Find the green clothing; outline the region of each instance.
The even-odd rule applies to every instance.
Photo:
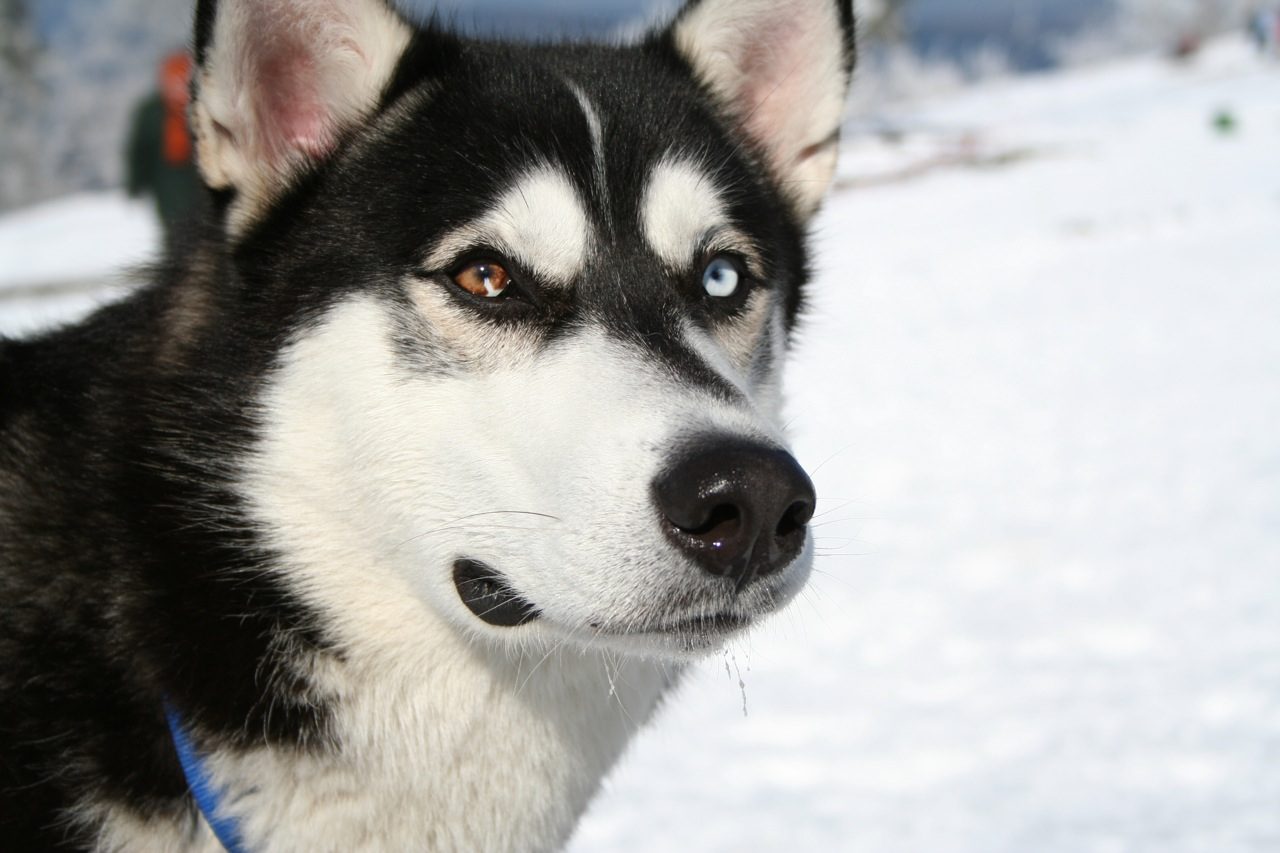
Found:
[[[165,106],[158,92],[144,100],[135,111],[127,152],[127,189],[130,196],[153,195],[159,216],[166,230],[183,220],[199,199],[202,188],[193,160],[178,165],[168,161],[164,155]]]

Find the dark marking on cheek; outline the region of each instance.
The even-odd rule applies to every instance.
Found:
[[[774,332],[774,324],[767,323],[753,351],[754,355],[750,370],[750,377],[753,385],[758,386],[763,384],[770,379],[776,367]]]
[[[658,357],[659,362],[683,384],[705,390],[730,403],[741,402],[742,394],[736,386],[712,367],[695,351],[683,341],[668,334],[654,334],[634,339],[649,353]]]

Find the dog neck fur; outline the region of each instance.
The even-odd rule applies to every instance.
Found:
[[[543,656],[485,657],[438,623],[417,633],[419,641],[432,644],[432,662],[416,668],[361,649],[341,665],[331,665],[320,680],[345,701],[334,724],[342,755],[311,755],[277,748],[212,754],[209,763],[214,781],[224,786],[231,816],[238,817],[249,849],[280,851],[339,850],[538,851],[559,849],[634,731],[648,719],[668,678],[660,667],[631,660],[611,660],[600,654],[560,650]]]

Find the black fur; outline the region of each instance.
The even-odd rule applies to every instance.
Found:
[[[206,60],[208,49],[212,42],[214,25],[217,7],[217,0],[197,0],[194,21],[194,33],[193,46],[197,65],[203,65]]]
[[[300,178],[244,240],[229,242],[221,223],[226,199],[141,291],[76,326],[24,341],[0,342],[0,850],[84,849],[92,839],[67,819],[84,802],[128,803],[140,815],[195,816],[162,714],[169,701],[206,742],[248,747],[268,742],[304,749],[326,750],[328,705],[292,666],[303,655],[339,655],[316,617],[283,589],[269,571],[274,561],[232,487],[236,464],[257,435],[254,400],[280,349],[351,290],[377,288],[388,302],[405,299],[394,282],[424,273],[420,263],[433,236],[472,219],[530,163],[540,159],[566,164],[603,228],[607,249],[567,301],[542,296],[535,280],[521,282],[533,294],[524,307],[491,321],[531,324],[548,344],[593,321],[648,349],[683,378],[734,395],[671,331],[675,313],[712,326],[724,317],[701,303],[695,269],[674,281],[635,234],[639,200],[652,165],[674,147],[715,165],[736,221],[762,247],[768,285],[784,291],[789,325],[797,320],[806,268],[804,227],[760,170],[757,153],[722,117],[664,35],[627,50],[581,45],[550,48],[463,40],[429,26],[413,40],[383,98],[383,114],[419,103],[394,123],[377,117],[350,133],[335,156]],[[593,154],[589,128],[565,80],[575,81],[607,116],[608,187],[591,185]],[[199,0],[196,11],[196,52],[203,61],[212,35],[214,0]],[[852,62],[852,12],[843,4]]]

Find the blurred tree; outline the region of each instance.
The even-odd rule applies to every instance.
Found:
[[[137,101],[156,86],[156,64],[162,55],[188,41],[193,3],[174,0],[39,0],[0,0],[0,113],[3,117],[0,152],[0,210],[84,189],[119,186],[123,171],[122,151],[128,119]]]
[[[1244,27],[1250,13],[1258,4],[1257,0],[1116,0],[1117,33],[1125,43],[1134,47],[1153,48],[1181,55],[1191,54],[1205,40],[1221,32]]]
[[[0,135],[0,210],[32,195],[38,171],[34,166],[41,155],[39,136],[31,119],[35,114],[42,99],[43,90],[36,73],[41,46],[33,31],[29,10],[24,0],[0,0],[0,127],[5,128]]]
[[[903,12],[909,0],[865,0],[857,5],[861,38],[869,42],[886,43],[901,43],[907,38]]]
[[[3,25],[0,29],[0,62],[6,70],[13,69],[20,71],[31,67],[34,51],[34,41],[31,37],[28,11],[23,0],[0,0],[0,21]]]

